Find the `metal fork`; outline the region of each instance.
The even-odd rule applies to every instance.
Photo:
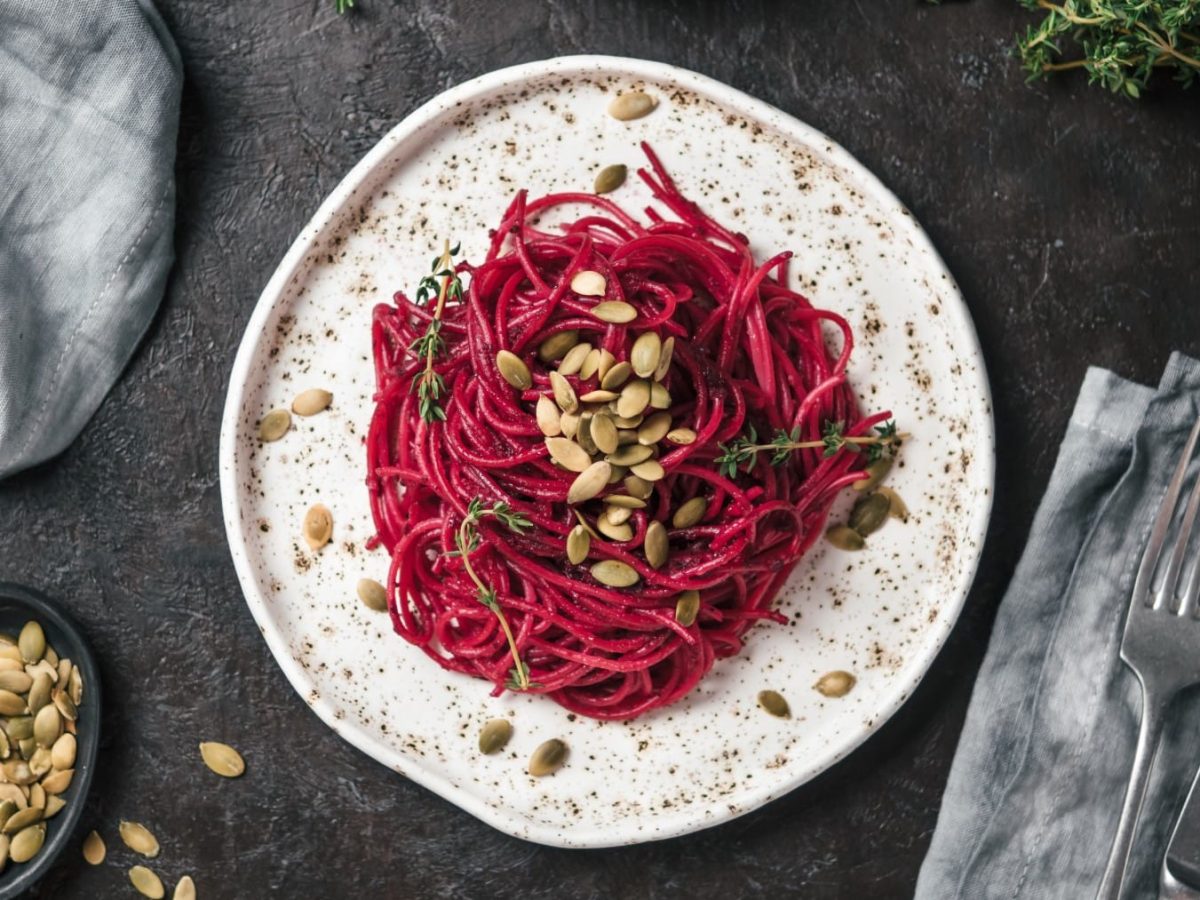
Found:
[[[1096,900],[1118,900],[1148,781],[1170,704],[1181,690],[1200,682],[1200,611],[1196,610],[1200,587],[1200,565],[1193,565],[1185,587],[1180,591],[1187,548],[1200,505],[1200,476],[1190,493],[1162,578],[1156,578],[1168,533],[1176,514],[1188,466],[1200,434],[1200,421],[1196,421],[1154,521],[1134,585],[1121,648],[1121,657],[1139,679],[1142,691],[1142,715],[1136,753],[1118,827]]]

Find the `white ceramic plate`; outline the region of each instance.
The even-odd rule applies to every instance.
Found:
[[[662,839],[729,820],[797,787],[849,753],[894,712],[920,680],[960,613],[980,553],[991,503],[994,456],[989,390],[973,327],[954,281],[910,214],[874,177],[827,137],[759,101],[700,75],[652,62],[573,56],[497,71],[450,90],[413,112],[359,163],[321,207],[281,262],[252,315],[233,370],[221,436],[220,469],[227,534],[246,600],[278,662],[300,695],[329,726],[366,753],[507,833],[556,846],[595,847]],[[492,699],[487,683],[448,673],[392,633],[387,615],[366,611],[354,596],[359,577],[385,578],[387,556],[363,548],[373,531],[364,484],[363,439],[371,413],[370,315],[373,305],[413,286],[444,237],[462,241],[464,258],[477,257],[514,191],[587,190],[600,167],[617,162],[640,166],[639,140],[649,140],[685,193],[749,238],[758,257],[785,247],[797,253],[792,276],[816,304],[845,313],[859,335],[851,375],[867,409],[889,408],[913,436],[891,481],[914,510],[909,524],[890,523],[858,555],[820,547],[800,565],[778,602],[792,624],[756,626],[740,656],[722,661],[685,702],[628,723],[600,723],[573,717],[548,699],[509,695]],[[302,419],[282,441],[261,446],[256,435],[259,416],[309,387],[329,388],[336,398],[329,412]],[[604,114],[615,91],[642,86],[662,101],[651,116],[624,124]],[[335,540],[316,555],[298,540],[303,513],[318,500],[334,511]],[[569,743],[570,762],[554,776],[534,780],[524,772],[530,751],[552,735]],[[492,716],[511,716],[516,732],[504,754],[485,758],[476,751],[477,729]],[[811,687],[823,672],[851,670],[859,683],[844,699],[826,700]],[[768,686],[786,695],[794,716],[780,721],[756,708],[755,694]],[[643,209],[649,196],[634,177],[613,197],[631,210]]]

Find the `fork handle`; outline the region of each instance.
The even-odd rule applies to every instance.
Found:
[[[1144,684],[1142,684],[1143,710],[1136,753],[1120,819],[1107,864],[1097,895],[1097,900],[1118,900],[1121,890],[1135,833],[1155,756],[1166,719],[1169,698],[1163,700],[1158,692],[1154,703]]]

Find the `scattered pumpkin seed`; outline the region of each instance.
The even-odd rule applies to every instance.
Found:
[[[629,507],[606,504],[604,513],[600,516],[614,525],[619,525],[629,521],[633,513],[633,509]]]
[[[653,373],[653,380],[660,383],[665,377],[670,367],[672,361],[675,342],[674,336],[670,336],[663,342],[658,364]]]
[[[604,498],[604,503],[610,505],[635,509],[645,508],[647,504],[644,499],[631,496],[616,494]]]
[[[36,751],[37,747],[35,739],[29,738],[18,742],[19,752],[24,761],[28,761]]]
[[[51,753],[49,748],[38,747],[33,752],[28,761],[31,770],[36,778],[40,778],[50,772],[53,767]],[[30,788],[37,787],[36,783]],[[44,802],[40,805],[45,806]]]
[[[541,361],[546,363],[564,358],[578,343],[579,332],[575,330],[566,330],[552,335],[544,340],[539,346],[537,352],[538,357]]]
[[[667,531],[660,521],[655,520],[650,523],[645,534],[643,545],[645,556],[648,563],[653,569],[660,569],[667,561],[669,553],[669,539]]]
[[[128,848],[141,855],[148,858],[156,858],[160,851],[160,845],[152,833],[143,824],[122,820],[119,824],[119,833],[122,840]]]
[[[661,357],[662,347],[662,340],[656,332],[643,332],[634,342],[630,352],[630,362],[634,371],[639,377],[647,378],[653,375],[657,368]]]
[[[588,411],[581,414],[577,432],[575,436],[576,440],[585,452],[590,456],[598,452],[598,449],[591,434],[591,428],[594,417],[594,412]]]
[[[528,772],[531,776],[540,777],[553,773],[563,765],[568,753],[567,745],[559,739],[551,739],[544,742],[536,748],[529,761]]]
[[[671,417],[669,413],[664,411],[655,413],[648,417],[637,430],[637,440],[641,445],[652,446],[658,443],[667,435],[671,425]]]
[[[573,438],[576,436],[580,419],[579,415],[575,414],[562,414],[560,418],[560,425],[563,437]]]
[[[649,406],[655,409],[668,409],[672,403],[671,396],[665,387],[660,382],[653,382],[650,386]]]
[[[602,349],[599,362],[597,369],[597,377],[602,381],[607,373],[616,362],[614,355],[606,349]]]
[[[579,372],[580,380],[589,380],[597,371],[599,367],[601,356],[601,352],[599,348],[593,348],[586,356]]]
[[[903,522],[907,522],[910,514],[908,508],[898,493],[889,487],[881,486],[877,488],[876,493],[887,498],[889,502],[889,515]]]
[[[609,454],[606,458],[609,462],[617,465],[632,466],[647,460],[654,454],[651,447],[638,444],[630,444],[621,447],[614,453]]]
[[[621,588],[633,586],[640,580],[640,576],[635,569],[620,560],[607,559],[594,564],[590,571],[595,580],[607,586]]]
[[[596,319],[613,324],[626,324],[634,320],[638,314],[636,308],[624,301],[603,301],[593,306],[590,312]]]
[[[228,744],[217,742],[201,742],[199,748],[202,758],[207,767],[216,774],[226,778],[236,778],[245,773],[245,761],[239,752]]]
[[[601,273],[591,270],[581,270],[574,275],[570,284],[571,290],[581,296],[590,296],[601,297],[605,295],[607,285],[604,277]]]
[[[22,715],[8,719],[7,728],[8,737],[14,742],[33,737],[33,718],[30,716]]]
[[[648,459],[630,467],[630,471],[635,475],[645,480],[653,482],[658,481],[665,477],[665,471],[662,465],[656,459]]]
[[[41,782],[42,786],[48,794],[61,794],[67,790],[73,778],[74,769],[67,769],[65,770],[56,770],[44,777]]]
[[[619,396],[616,392],[600,389],[588,392],[579,397],[579,401],[587,403],[606,403],[617,398]]]
[[[77,740],[75,736],[65,732],[56,740],[51,749],[51,761],[53,768],[63,770],[72,768],[75,763],[77,752]]]
[[[824,696],[832,698],[839,698],[844,696],[852,690],[857,680],[854,675],[843,670],[834,670],[821,676],[814,685],[815,689]]]
[[[890,511],[890,499],[878,493],[871,493],[860,498],[853,506],[848,521],[848,525],[864,537],[878,530],[885,523]]]
[[[20,694],[28,692],[34,680],[23,668],[19,670],[0,670],[0,689]]]
[[[55,683],[61,688],[66,690],[69,682],[72,665],[71,660],[64,658],[59,661],[57,669],[58,673],[58,677]]]
[[[597,527],[600,532],[611,540],[619,542],[627,542],[631,540],[633,536],[633,530],[631,525],[627,523],[615,524],[606,516],[602,516],[597,519]]]
[[[34,724],[34,736],[37,743],[40,747],[47,748],[51,747],[62,733],[63,723],[63,718],[56,706],[52,704],[47,704],[39,710],[35,717]]]
[[[73,666],[71,672],[70,679],[68,685],[68,694],[77,707],[82,702],[83,690],[83,686],[81,674],[77,666]]]
[[[65,807],[66,802],[60,795],[50,795],[46,797],[46,805],[44,813],[44,819],[49,819],[53,817]]]
[[[607,484],[611,486],[621,482],[624,477],[628,474],[628,468],[620,465],[613,465],[611,468],[611,472]]]
[[[94,829],[86,836],[83,846],[83,857],[90,865],[97,866],[103,863],[106,856],[106,846],[101,836]]]
[[[887,476],[893,465],[893,457],[882,456],[864,468],[865,477],[853,482],[851,486],[855,490],[861,492],[869,491],[875,487]]]
[[[758,704],[767,712],[771,715],[781,718],[790,718],[790,709],[787,702],[782,695],[775,691],[771,690],[763,690],[758,693],[757,698]]]
[[[578,399],[573,388],[567,379],[556,371],[552,371],[549,375],[549,379],[555,401],[560,408],[567,413],[575,413],[578,408]]]
[[[587,557],[590,550],[590,542],[591,538],[588,529],[581,524],[573,527],[568,534],[566,542],[567,555],[570,562],[577,565],[583,562]]]
[[[594,193],[599,194],[610,193],[618,188],[625,182],[627,174],[627,166],[620,164],[605,166],[597,175],[594,182]]]
[[[30,806],[42,810],[44,819],[44,813],[47,803],[47,794],[41,784],[37,783],[30,786]]]
[[[259,423],[259,437],[262,442],[273,442],[282,438],[291,427],[291,413],[285,409],[275,409],[263,416]]]
[[[383,584],[373,579],[363,578],[358,581],[356,590],[358,598],[368,608],[377,612],[385,612],[388,608],[388,596],[387,591]]]
[[[651,390],[650,383],[640,379],[626,383],[622,389],[620,397],[617,401],[617,414],[622,417],[630,417],[642,414],[650,402]]]
[[[708,501],[705,497],[693,497],[682,504],[675,512],[672,518],[672,526],[677,529],[683,529],[695,526],[703,519],[707,511]]]
[[[615,390],[625,383],[630,376],[633,370],[632,366],[627,360],[615,363],[610,367],[601,380],[601,387],[606,390]]]
[[[303,524],[303,536],[311,550],[316,551],[320,549],[328,543],[332,535],[333,521],[332,516],[328,508],[321,504],[315,504],[306,513]]]
[[[27,705],[25,699],[19,695],[9,690],[0,690],[0,714],[7,716],[20,716],[27,712]]]
[[[611,465],[605,461],[599,461],[592,464],[575,478],[568,491],[567,500],[568,504],[576,505],[599,495],[607,485],[611,470]]]
[[[18,638],[18,645],[23,661],[30,664],[38,662],[44,655],[46,647],[46,640],[44,632],[39,623],[31,620],[24,625]]]
[[[684,427],[671,430],[665,436],[667,441],[679,445],[689,445],[695,442],[697,435],[693,429]]]
[[[33,858],[41,849],[45,840],[46,827],[44,823],[39,822],[26,828],[12,837],[9,847],[9,857],[13,862],[20,863],[26,862]]]
[[[617,429],[611,416],[605,414],[593,416],[590,426],[590,435],[599,452],[610,454],[615,453],[619,445]]]
[[[835,525],[826,530],[825,539],[836,548],[846,551],[857,551],[864,548],[865,542],[861,534],[846,525]]]
[[[619,121],[629,121],[643,117],[653,111],[657,104],[656,99],[642,91],[630,91],[621,94],[612,100],[608,107],[608,114]]]
[[[495,718],[486,722],[481,730],[478,741],[479,751],[486,755],[492,755],[503,749],[511,738],[513,731],[513,725],[506,718]]]
[[[556,404],[546,395],[539,395],[535,409],[535,415],[538,426],[544,435],[551,437],[557,436],[562,432],[560,411]]]
[[[634,444],[638,442],[637,431],[633,429],[617,429],[618,442],[618,446],[625,446],[630,444]]]
[[[29,826],[42,820],[43,816],[43,809],[31,806],[14,813],[7,819],[1,830],[4,834],[13,835]]]
[[[165,889],[159,876],[150,869],[141,865],[135,865],[129,869],[128,874],[131,883],[140,894],[152,900],[162,900],[165,895]]]
[[[519,390],[526,390],[532,386],[532,377],[527,366],[520,358],[510,351],[501,349],[496,355],[496,361],[497,367],[503,379],[512,387]]]
[[[592,463],[591,457],[578,443],[562,437],[548,438],[544,441],[551,458],[566,470],[578,473],[587,469]]]
[[[619,429],[636,429],[644,422],[644,415],[639,414],[631,417],[626,417],[616,416],[613,421]]]
[[[585,342],[574,345],[563,357],[558,369],[559,374],[566,376],[579,373],[585,360],[592,350],[591,344]]]
[[[184,875],[177,883],[172,896],[172,900],[196,900],[197,895],[195,885],[193,879],[188,875]]]
[[[331,392],[316,387],[302,392],[293,399],[292,410],[295,414],[306,417],[318,414],[328,408],[332,402],[333,396]]]
[[[654,488],[653,484],[635,475],[631,475],[624,479],[624,486],[626,490],[632,497],[643,500],[647,499],[653,492]]]
[[[681,593],[677,600],[675,612],[676,622],[685,627],[689,627],[695,622],[700,606],[700,596],[697,590],[688,590]]]

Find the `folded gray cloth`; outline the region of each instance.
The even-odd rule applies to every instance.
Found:
[[[160,300],[173,255],[174,161],[182,71],[177,49],[149,0],[37,0],[0,3],[0,477],[52,457],[70,444],[111,388],[149,323]]]
[[[1141,699],[1135,678],[1118,655],[1132,584],[1152,521],[1188,435],[1200,412],[1200,362],[1175,354],[1156,390],[1132,384],[1096,368],[1087,374],[1027,546],[999,610],[990,645],[976,685],[930,850],[921,871],[916,895],[919,900],[958,898],[1089,898],[1095,896],[1115,831],[1134,754]],[[1177,700],[1152,777],[1123,898],[1157,897],[1157,875],[1171,827],[1200,761],[1200,694]]]

